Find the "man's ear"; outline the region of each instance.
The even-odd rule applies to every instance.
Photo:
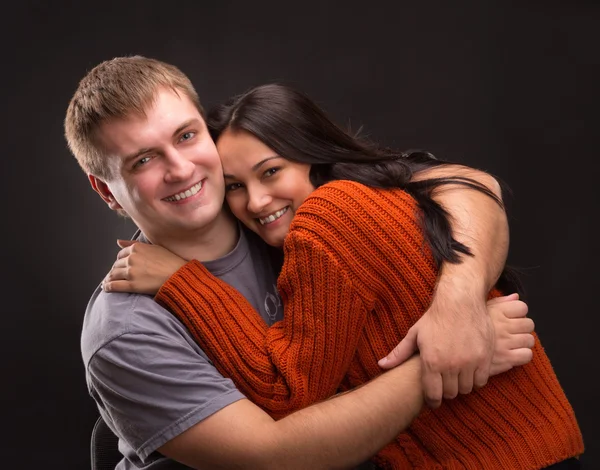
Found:
[[[107,204],[111,209],[117,211],[122,210],[121,205],[117,202],[107,184],[103,181],[94,175],[89,174],[88,177],[90,183],[92,187],[100,196]]]

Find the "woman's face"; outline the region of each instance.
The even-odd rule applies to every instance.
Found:
[[[234,131],[226,130],[217,141],[217,149],[222,162],[225,181],[226,199],[234,215],[269,244],[273,246],[282,246],[284,239],[288,232],[291,221],[297,209],[314,189],[309,179],[310,165],[292,162],[280,156],[251,134],[245,131]]]

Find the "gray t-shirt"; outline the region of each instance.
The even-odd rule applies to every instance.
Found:
[[[89,392],[97,403],[100,413],[109,426],[119,437],[119,449],[125,457],[118,466],[117,470],[141,468],[150,469],[184,469],[188,467],[163,457],[156,449],[209,416],[243,397],[231,380],[224,378],[215,368],[181,322],[155,302],[151,296],[119,293],[106,293],[98,286],[87,306],[82,332],[81,345]],[[225,257],[205,264],[210,271],[240,291],[260,313],[269,325],[283,317],[283,310],[276,288],[276,277],[280,267],[265,244],[252,233],[240,228],[240,239],[234,250]],[[139,241],[148,241],[140,234]]]
[[[202,264],[214,275],[234,287],[245,297],[260,314],[269,326],[283,319],[283,306],[277,290],[277,277],[281,267],[282,253],[275,252],[273,248],[269,247],[253,232],[240,228],[241,236],[235,249],[227,255],[219,259]]]

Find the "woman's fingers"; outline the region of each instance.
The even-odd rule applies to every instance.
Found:
[[[518,335],[513,335],[508,339],[507,344],[510,350],[516,350],[526,348],[530,349],[534,347],[535,343],[535,337],[531,334],[516,334]]]
[[[487,301],[487,305],[494,305],[500,303],[519,299],[519,295],[518,293],[514,293],[509,295],[504,296],[496,297]]]
[[[130,246],[136,243],[139,243],[135,240],[129,240],[117,239],[117,245],[121,248],[125,248]]]
[[[523,318],[514,318],[509,321],[507,330],[512,334],[527,333],[532,333],[535,328],[535,322],[530,318],[527,317]]]
[[[116,267],[118,268],[113,267],[110,272],[106,275],[105,280],[105,282],[108,282],[120,280],[128,280],[129,276],[129,270],[125,267]]]

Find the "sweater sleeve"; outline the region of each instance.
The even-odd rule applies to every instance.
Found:
[[[268,328],[259,315],[240,293],[224,282],[213,276],[197,261],[189,262],[170,278],[157,293],[156,300],[179,317],[221,372],[232,379],[241,391],[252,401],[277,418],[333,395],[337,390],[352,360],[361,336],[367,313],[366,307],[342,269],[328,251],[314,241],[292,231],[286,239],[284,265],[277,283],[284,303],[285,319]]]

